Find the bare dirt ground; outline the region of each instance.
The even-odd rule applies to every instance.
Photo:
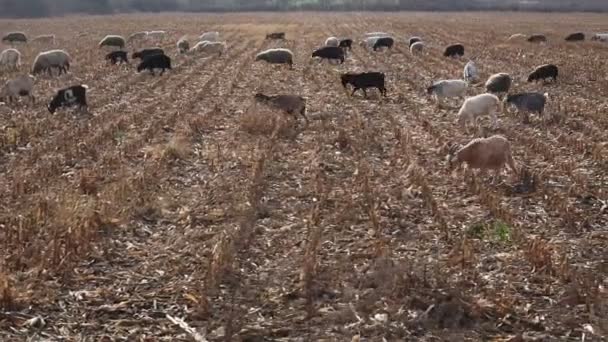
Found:
[[[318,14],[270,14],[123,16],[0,21],[0,32],[22,30],[31,36],[52,32],[75,60],[68,76],[38,78],[36,107],[0,105],[0,340],[101,341],[509,341],[540,340],[602,341],[608,334],[608,101],[608,45],[594,42],[564,43],[566,33],[608,31],[606,15],[558,14]],[[423,92],[433,79],[461,77],[465,61],[441,58],[444,45],[462,42],[485,76],[506,71],[515,77],[514,91],[546,91],[551,95],[546,124],[536,116],[525,126],[515,114],[502,114],[497,132],[489,130],[485,121],[477,132],[464,132],[454,124],[458,101],[449,102],[453,108],[439,109]],[[522,175],[505,174],[494,186],[489,178],[472,179],[469,172],[447,170],[444,145],[494,133],[504,134],[511,142]],[[134,68],[107,66],[97,43],[106,34],[123,34],[152,29],[167,29],[170,36],[159,43],[173,57],[175,69],[161,77],[135,73]],[[357,45],[342,66],[313,61],[309,54],[330,35],[358,38],[368,31],[388,31],[400,39],[392,52],[369,53]],[[308,97],[309,126],[296,122],[253,103],[253,93],[293,92]],[[358,70],[383,71],[387,74],[388,98],[348,96],[339,83],[338,73]],[[55,89],[76,83],[89,84],[90,116],[64,111],[51,116],[45,108]],[[224,56],[178,56],[174,43],[185,34],[193,38],[207,30],[218,30],[229,46]],[[295,52],[295,69],[252,62],[256,53],[269,47],[287,47]],[[525,83],[525,77],[535,66],[553,62],[561,68],[559,82],[547,85]],[[515,32],[548,34],[547,45],[506,44],[504,39]],[[428,43],[425,55],[410,56],[405,39],[417,34]],[[21,47],[26,71],[37,53],[50,47],[31,44]],[[285,30],[288,41],[264,41],[265,33]],[[472,87],[469,94],[483,93],[483,87]],[[2,82],[17,73],[1,73]]]

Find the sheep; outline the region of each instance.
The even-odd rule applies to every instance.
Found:
[[[138,73],[144,70],[149,70],[155,76],[155,69],[161,69],[161,72],[159,76],[163,75],[166,69],[172,70],[170,57],[163,54],[153,54],[155,55],[150,55],[144,58],[142,62],[137,66],[137,71]]]
[[[422,42],[422,39],[419,37],[414,36],[416,37],[411,37],[409,40],[409,45],[410,47],[414,44],[418,42]]]
[[[256,55],[255,61],[264,61],[271,64],[288,64],[292,70],[293,68],[293,53],[288,49],[280,48],[275,49],[269,49],[261,52]]]
[[[594,34],[591,39],[593,41],[608,42],[608,33],[596,33],[598,34]]]
[[[585,34],[581,32],[576,32],[578,33],[573,33],[568,35],[565,39],[565,41],[571,42],[574,41],[584,41],[585,39]]]
[[[166,34],[166,31],[162,30],[159,30],[155,31],[149,31],[147,35],[150,38],[156,39],[161,39],[165,38]]]
[[[199,41],[203,41],[216,42],[219,40],[219,32],[215,31],[210,31],[212,32],[206,32],[202,34],[199,38]]]
[[[525,34],[519,33],[517,33],[512,35],[506,40],[509,42],[523,41],[527,40],[527,36]]]
[[[109,53],[105,56],[105,59],[110,61],[112,65],[116,65],[119,60],[121,64],[124,63],[128,63],[127,52],[125,51],[119,50],[117,51],[113,51]]]
[[[63,72],[67,73],[68,69],[69,70],[71,59],[70,55],[64,50],[49,50],[51,51],[42,52],[36,57],[32,67],[32,74],[35,75],[45,71],[52,75],[52,69],[56,67],[59,71],[59,76]]]
[[[222,54],[226,49],[226,43],[224,42],[217,42],[204,41],[197,43],[191,50],[191,51],[196,52],[200,52],[206,54],[213,54],[217,53],[220,57]]]
[[[493,182],[497,180],[502,169],[507,165],[516,176],[518,172],[512,156],[510,143],[503,135],[494,135],[486,138],[477,138],[472,140],[462,148],[456,144],[448,143],[448,153],[446,157],[450,171],[464,163],[466,163],[470,169],[479,169],[482,176],[488,170],[494,170],[495,173]]]
[[[469,83],[477,83],[479,80],[479,73],[477,68],[475,64],[472,60],[469,60],[467,64],[465,66],[463,72],[463,76],[465,81]]]
[[[337,37],[330,36],[332,37],[328,37],[325,41],[324,46],[337,47],[339,47],[340,41]]]
[[[508,105],[515,106],[518,112],[523,115],[523,123],[528,123],[529,119],[527,114],[530,112],[538,113],[539,115],[543,114],[545,105],[548,99],[548,94],[546,93],[528,92],[530,93],[521,93],[509,95],[502,101]]]
[[[183,54],[189,51],[190,49],[190,45],[186,37],[182,37],[177,43],[177,47],[180,53]]]
[[[413,54],[420,53],[423,51],[424,47],[424,43],[420,41],[413,43],[410,47],[410,53]]]
[[[11,69],[18,69],[21,64],[21,54],[18,50],[10,48],[10,49],[3,50],[0,54],[0,66],[3,67]]]
[[[371,49],[376,43],[378,39],[382,38],[384,37],[378,36],[369,36],[371,37],[367,37],[361,41],[360,42],[359,44],[360,46],[365,48],[366,49]]]
[[[8,101],[11,102],[19,97],[28,96],[28,97],[32,103],[35,103],[35,98],[32,93],[35,81],[35,77],[31,75],[20,75],[14,79],[7,81],[4,86],[0,91],[0,98],[8,98]]]
[[[552,81],[556,81],[558,76],[558,67],[553,64],[545,64],[535,68],[531,74],[528,77],[527,82],[536,82],[540,80],[552,79]]]
[[[148,33],[147,31],[143,31],[141,32],[136,32],[130,35],[127,40],[129,44],[136,40],[142,40],[148,37]]]
[[[381,37],[374,43],[373,48],[373,50],[376,51],[380,48],[383,47],[385,47],[389,49],[390,50],[394,44],[394,39],[390,37]]]
[[[508,92],[510,88],[512,83],[512,79],[510,75],[506,73],[496,73],[498,74],[491,75],[488,79],[485,84],[486,91],[493,94],[506,93]]]
[[[55,35],[51,34],[47,35],[40,35],[33,38],[32,41],[34,43],[50,44],[54,45],[55,43],[55,39],[56,39]]]
[[[277,39],[284,40],[285,38],[285,32],[276,32],[267,34],[266,35],[265,39]]]
[[[319,57],[322,59],[335,60],[339,60],[342,65],[345,59],[344,51],[342,48],[335,46],[326,46],[316,50],[312,54],[312,58]]]
[[[125,39],[121,36],[117,35],[106,35],[99,43],[99,47],[109,47],[114,48],[123,49],[126,44],[126,43]]]
[[[535,35],[531,35],[527,40],[528,42],[535,43],[543,43],[547,41],[547,39],[545,35],[539,34],[533,34]]]
[[[306,110],[306,99],[300,96],[296,95],[283,94],[281,95],[265,95],[261,93],[256,93],[254,97],[258,103],[262,103],[281,110],[295,117],[297,120],[296,113],[300,114],[305,120],[307,124],[310,122],[305,114]]]
[[[427,89],[427,94],[434,94],[437,100],[437,104],[441,107],[444,98],[457,97],[464,98],[468,86],[467,82],[461,80],[457,80],[441,80],[434,83],[429,87]]]
[[[465,54],[465,49],[463,45],[461,44],[453,44],[446,47],[446,48],[444,52],[444,57],[461,57]]]
[[[86,92],[89,86],[82,84],[84,85],[76,85],[61,89],[56,94],[52,100],[47,107],[50,113],[53,114],[56,112],[57,108],[63,107],[67,107],[72,106],[77,104],[80,110],[85,109],[86,111],[88,107],[86,99]]]
[[[153,47],[155,48],[149,48],[143,49],[133,53],[132,56],[133,59],[139,59],[143,60],[145,57],[157,54],[165,54],[163,49],[158,47]]]
[[[385,87],[385,74],[380,72],[365,72],[363,73],[345,73],[340,75],[342,85],[346,89],[347,84],[351,84],[354,88],[351,94],[352,97],[356,91],[360,89],[364,92],[364,95],[367,99],[367,88],[377,88],[383,96],[387,96],[387,91]]]
[[[339,47],[343,48],[344,49],[352,50],[352,44],[353,40],[349,38],[345,38],[347,39],[341,39],[339,43]]]
[[[10,44],[18,42],[23,43],[27,43],[27,36],[22,32],[11,32],[2,37],[2,42],[5,43],[10,43]]]
[[[458,113],[458,117],[457,122],[461,127],[465,128],[467,122],[475,124],[478,117],[485,115],[491,116],[493,126],[496,127],[497,123],[497,112],[503,112],[503,105],[496,95],[487,93],[482,94],[467,98],[464,102]]]

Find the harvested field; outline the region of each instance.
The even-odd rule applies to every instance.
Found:
[[[454,13],[340,14],[281,13],[267,14],[122,16],[0,21],[0,32],[25,31],[30,37],[51,32],[75,60],[67,76],[38,78],[35,90],[37,105],[0,105],[0,341],[44,340],[61,341],[396,341],[509,341],[544,340],[601,341],[608,333],[608,44],[597,42],[566,43],[562,39],[571,32],[605,32],[608,15]],[[502,113],[498,129],[492,132],[486,119],[477,131],[465,132],[454,123],[460,102],[453,98],[441,109],[423,92],[432,80],[460,77],[469,56],[474,56],[483,78],[504,71],[515,77],[512,91],[548,92],[547,121],[533,115],[527,125],[516,114]],[[461,143],[498,132],[511,140],[514,158],[523,171],[518,175],[503,173],[501,183],[460,170],[449,172],[445,159],[447,142]],[[104,35],[164,29],[169,35],[158,43],[173,59],[174,68],[161,77],[135,73],[134,66],[108,66],[97,44]],[[311,60],[310,53],[332,35],[357,39],[369,31],[387,31],[399,39],[391,52],[371,53],[356,45],[342,66]],[[374,89],[366,100],[359,92],[351,98],[340,84],[338,73],[359,70],[386,72],[388,97],[380,99]],[[295,93],[306,97],[309,126],[253,102],[254,93]],[[78,83],[88,84],[90,115],[64,111],[51,116],[45,107],[56,89]],[[178,55],[175,42],[187,33],[192,41],[204,31],[219,31],[229,47],[221,56]],[[273,47],[286,47],[295,52],[294,69],[252,61],[257,52]],[[529,71],[546,62],[560,66],[559,82],[544,85],[524,82]],[[507,37],[518,32],[547,34],[548,44],[505,43]],[[50,47],[32,43],[18,47],[23,56],[22,72],[28,69],[37,53]],[[443,48],[452,43],[464,43],[467,52],[463,60],[442,58]],[[410,36],[421,36],[427,45],[424,54],[411,56],[405,42]],[[266,32],[285,31],[288,41],[263,40]],[[483,85],[469,88],[469,95],[483,93]],[[18,73],[2,71],[2,82]]]

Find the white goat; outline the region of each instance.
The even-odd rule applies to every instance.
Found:
[[[54,34],[50,34],[46,35],[41,35],[37,36],[32,39],[32,42],[37,43],[50,44],[54,45],[55,44],[55,40],[56,38]]]
[[[467,98],[460,109],[458,115],[457,123],[464,128],[467,122],[475,124],[478,117],[487,115],[491,116],[493,128],[497,126],[497,112],[503,112],[503,104],[498,97],[492,94],[484,93],[482,94]]]
[[[132,34],[128,37],[127,42],[130,43],[136,40],[143,40],[148,37],[148,33],[147,31],[143,31],[141,32],[136,32]]]
[[[594,34],[591,38],[591,40],[596,41],[604,42],[608,42],[608,33],[596,33],[598,34]]]
[[[498,135],[494,135],[487,138],[478,138],[471,141],[463,147],[456,145],[448,144],[449,149],[447,159],[450,169],[465,163],[472,169],[480,169],[482,175],[487,170],[495,170],[494,180],[496,180],[505,164],[516,174],[518,173],[512,155],[510,143],[504,136]]]
[[[463,72],[464,80],[469,83],[477,83],[479,80],[479,73],[477,68],[475,64],[471,59],[465,66]]]
[[[225,42],[219,42],[201,41],[196,44],[191,50],[191,51],[196,52],[198,52],[206,54],[214,54],[216,53],[221,56],[224,51],[225,51],[227,46]]]
[[[389,37],[387,36],[369,36],[371,37],[367,37],[360,42],[359,44],[360,46],[366,48],[364,49],[369,49],[373,48],[378,39],[386,37]]]
[[[20,66],[21,62],[21,54],[18,50],[10,48],[5,50],[0,53],[0,66],[6,68],[12,69],[16,69]]]
[[[335,37],[331,36],[333,37],[328,37],[325,41],[325,46],[329,46],[338,47],[340,43],[340,40],[336,37]]]
[[[219,41],[219,32],[215,31],[209,31],[211,32],[206,32],[202,34],[199,38],[200,41],[204,41],[215,42]]]
[[[464,98],[468,86],[467,82],[460,80],[441,80],[434,83],[426,89],[428,94],[434,94],[437,100],[437,103],[440,107],[443,103],[443,99],[446,98],[457,97]]]
[[[18,97],[27,96],[33,104],[35,102],[35,98],[32,93],[33,88],[36,80],[34,76],[30,75],[21,75],[6,82],[4,86],[0,91],[0,98],[8,98],[8,102],[16,101]]]
[[[186,37],[182,37],[177,43],[177,47],[180,53],[183,54],[190,50],[190,45]]]

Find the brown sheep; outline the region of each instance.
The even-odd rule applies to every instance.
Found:
[[[271,107],[279,109],[293,116],[297,119],[296,115],[299,114],[305,119],[306,123],[309,123],[308,119],[305,114],[306,110],[306,101],[303,97],[296,95],[265,95],[261,93],[257,93],[254,97],[257,102],[265,104]]]
[[[510,142],[504,136],[498,135],[494,135],[487,138],[481,138],[473,139],[463,147],[452,144],[448,144],[448,151],[447,160],[451,171],[455,167],[460,166],[463,162],[467,164],[469,168],[481,170],[481,174],[484,174],[486,170],[494,170],[495,174],[494,181],[498,177],[503,167],[507,164],[512,171],[517,175],[517,170],[511,152]]]

